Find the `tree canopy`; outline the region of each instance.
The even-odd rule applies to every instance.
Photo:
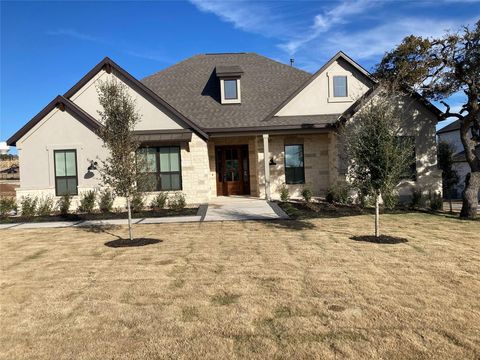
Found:
[[[446,108],[440,116],[440,120],[453,117],[461,122],[460,130],[461,140],[465,150],[466,159],[471,169],[471,173],[467,176],[465,189],[463,195],[462,217],[474,218],[477,212],[478,196],[480,185],[480,159],[475,150],[480,142],[480,20],[472,27],[465,26],[461,31],[454,33],[447,33],[442,37],[431,39],[412,35],[405,38],[400,45],[391,51],[386,53],[382,61],[378,64],[374,75],[388,88],[398,91],[416,92],[428,99],[440,101]],[[452,107],[447,103],[448,97],[461,91],[467,99],[458,111],[452,111]]]

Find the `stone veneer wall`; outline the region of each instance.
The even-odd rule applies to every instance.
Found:
[[[285,182],[284,155],[284,146],[290,144],[303,144],[304,148],[305,184],[287,185],[291,197],[300,197],[302,190],[306,187],[312,190],[314,196],[323,196],[333,180],[330,175],[329,166],[333,167],[336,162],[336,158],[330,158],[337,155],[332,149],[333,154],[329,155],[330,143],[329,134],[306,134],[304,135],[273,135],[269,136],[269,161],[272,157],[276,165],[270,165],[270,183],[271,195],[273,199],[278,199],[280,195],[279,189]],[[262,138],[257,139],[258,155],[257,160],[259,172],[259,179],[260,197],[265,197],[264,155]]]

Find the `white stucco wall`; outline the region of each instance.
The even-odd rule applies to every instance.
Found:
[[[89,165],[89,160],[101,159],[105,158],[105,150],[102,146],[102,141],[90,130],[75,118],[67,111],[62,111],[54,109],[32,129],[17,142],[21,174],[20,185],[20,190],[55,189],[53,151],[63,149],[77,149],[77,169],[79,180],[79,187],[89,188],[96,185],[96,179],[83,179]]]
[[[146,99],[136,91],[122,81],[119,77],[115,76],[113,71],[110,75],[103,69],[69,99],[97,120],[101,120],[98,111],[102,109],[98,99],[97,87],[101,81],[105,81],[114,77],[119,81],[127,85],[130,94],[135,101],[138,112],[142,115],[140,121],[136,126],[136,130],[182,129],[182,126],[163,112],[155,105]]]
[[[344,60],[340,58],[332,64],[320,74],[298,94],[280,110],[274,116],[312,115],[344,113],[343,112],[356,100],[364,94],[372,85],[371,81],[364,75]],[[337,75],[343,75],[347,76],[348,98],[333,98],[332,78]]]

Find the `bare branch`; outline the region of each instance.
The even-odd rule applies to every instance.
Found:
[[[451,117],[455,117],[461,120],[465,119],[464,118],[464,116],[459,113],[454,113],[450,112],[451,107],[444,101],[440,101],[440,103],[446,107],[448,109],[442,114],[442,118],[445,119]]]

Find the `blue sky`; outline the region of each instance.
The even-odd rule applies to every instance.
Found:
[[[0,89],[0,141],[4,141],[35,115],[58,94],[62,94],[78,81],[83,75],[105,56],[110,57],[137,78],[142,78],[195,54],[213,52],[256,52],[285,63],[294,56],[296,66],[311,72],[316,70],[340,49],[369,69],[381,59],[383,53],[399,43],[403,37],[411,33],[424,36],[439,36],[446,30],[457,30],[461,25],[474,23],[480,16],[480,2],[470,0],[422,1],[380,1],[366,0],[273,2],[191,0],[191,2],[13,2],[1,2]],[[454,108],[460,103],[460,97],[450,99]]]

